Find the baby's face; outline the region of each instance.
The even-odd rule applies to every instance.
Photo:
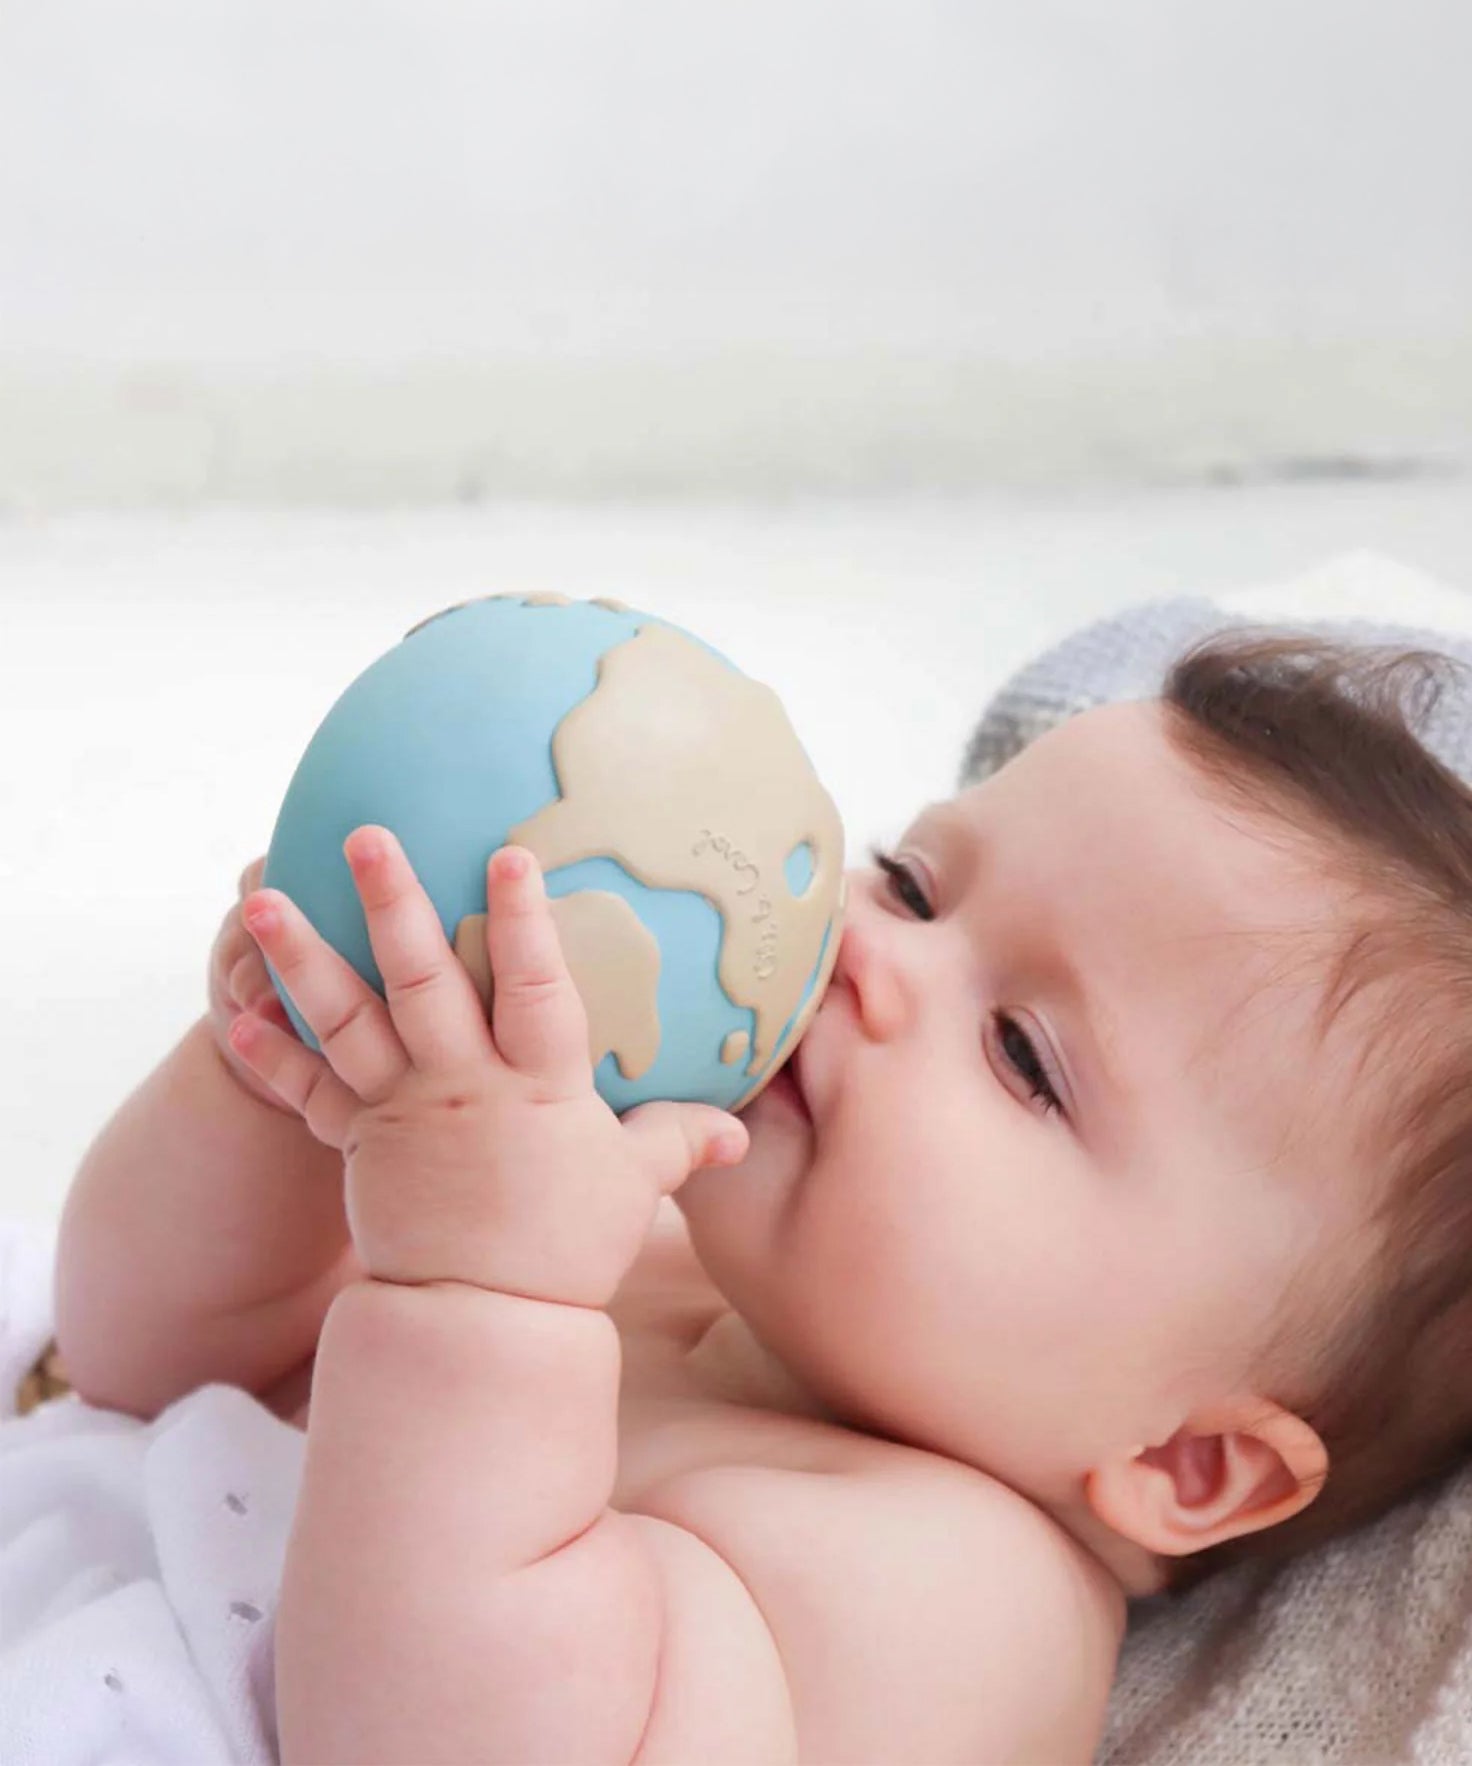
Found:
[[[1355,1221],[1342,1096],[1350,1050],[1312,1028],[1334,902],[1322,876],[1221,803],[1170,745],[1157,703],[1094,709],[1039,739],[990,780],[920,814],[896,849],[935,916],[924,920],[877,868],[855,871],[835,977],[796,1057],[811,1121],[769,1088],[744,1114],[752,1145],[741,1166],[698,1173],[676,1195],[704,1267],[762,1342],[810,1392],[847,1422],[979,1465],[1036,1496],[1070,1497],[1090,1464],[1167,1439],[1198,1402],[1211,1402],[1242,1371],[1297,1271]]]

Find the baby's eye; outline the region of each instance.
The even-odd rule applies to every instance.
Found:
[[[1044,1115],[1062,1111],[1061,1101],[1045,1066],[1037,1053],[1032,1040],[1014,1017],[998,1010],[992,1014],[991,1027],[1003,1059],[1026,1083],[1030,1100],[1042,1100]]]
[[[913,871],[889,852],[873,844],[870,849],[871,860],[885,873],[892,893],[912,912],[923,921],[934,920],[934,912],[917,883]]]
[[[1061,1099],[1030,1037],[1014,1017],[1001,1011],[992,1013],[989,1032],[995,1039],[1000,1059],[1025,1082],[1029,1099],[1042,1101],[1044,1115],[1062,1111]],[[911,868],[874,844],[870,849],[871,860],[885,873],[891,893],[922,921],[934,921],[935,913],[918,884]]]

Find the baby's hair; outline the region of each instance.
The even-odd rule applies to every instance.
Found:
[[[1328,1480],[1304,1510],[1271,1527],[1165,1563],[1168,1590],[1179,1593],[1236,1562],[1283,1562],[1374,1520],[1415,1490],[1443,1476],[1472,1450],[1472,790],[1427,751],[1418,737],[1444,689],[1467,681],[1461,665],[1436,651],[1357,646],[1300,635],[1239,629],[1212,635],[1177,658],[1162,692],[1172,741],[1205,779],[1245,812],[1268,817],[1311,850],[1357,908],[1326,982],[1320,1024],[1324,1031],[1368,986],[1384,984],[1359,1069],[1376,1079],[1358,1095],[1380,1099],[1366,1139],[1376,1194],[1361,1274],[1349,1291],[1283,1315],[1264,1360],[1284,1381],[1270,1396],[1311,1423],[1329,1452]]]

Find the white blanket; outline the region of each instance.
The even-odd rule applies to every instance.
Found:
[[[150,1423],[88,1405],[74,1394],[48,1401],[24,1417],[15,1415],[16,1384],[51,1336],[51,1237],[0,1221],[0,1760],[7,1766],[208,1766],[230,1761],[266,1766],[277,1759],[273,1669],[274,1616],[286,1544],[300,1480],[305,1438],[240,1389],[214,1384],[182,1397]]]

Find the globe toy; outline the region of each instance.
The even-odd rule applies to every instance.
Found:
[[[752,1101],[788,1060],[823,997],[836,955],[844,899],[842,823],[774,693],[683,628],[614,601],[541,594],[488,596],[428,618],[347,687],[316,731],[291,780],[269,846],[262,885],[286,892],[320,933],[380,995],[384,990],[342,844],[358,825],[383,824],[397,836],[490,1013],[491,981],[485,943],[486,865],[501,844],[523,844],[540,860],[562,947],[587,1012],[595,1087],[616,1114],[653,1099],[707,1102],[736,1112]],[[271,980],[303,1042],[319,1047],[273,970]]]

